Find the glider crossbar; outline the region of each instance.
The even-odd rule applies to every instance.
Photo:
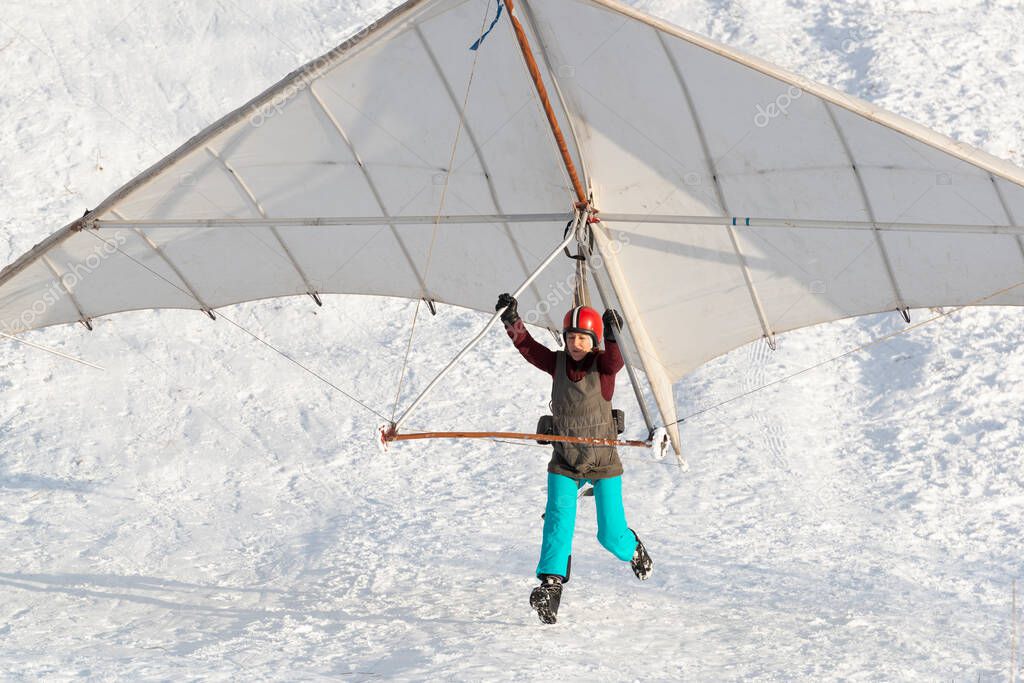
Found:
[[[546,434],[509,432],[425,432],[400,434],[395,431],[386,431],[381,434],[382,441],[389,442],[439,438],[454,439],[487,439],[498,438],[503,439],[554,442],[575,443],[600,446],[615,446],[647,448],[651,446],[651,441],[605,439],[586,437],[580,437]]]

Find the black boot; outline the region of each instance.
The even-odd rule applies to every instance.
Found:
[[[556,622],[558,609],[562,591],[562,577],[555,575],[540,575],[541,584],[533,589],[530,596],[530,606],[536,610],[541,621],[546,624],[552,624]]]
[[[634,531],[630,529],[633,532],[636,539],[636,547],[631,562],[631,568],[638,579],[645,580],[652,574],[653,562],[642,543]]]

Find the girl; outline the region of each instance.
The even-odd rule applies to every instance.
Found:
[[[541,583],[531,592],[530,603],[543,623],[555,623],[563,585],[570,579],[571,547],[575,523],[578,489],[586,483],[592,483],[597,510],[598,541],[620,560],[629,561],[636,576],[643,581],[651,574],[653,564],[643,544],[627,524],[623,508],[621,486],[622,465],[615,446],[554,442],[552,459],[548,462],[547,496],[541,552],[536,574]],[[516,299],[507,293],[499,296],[495,310],[505,309],[501,317],[513,343],[529,363],[553,376],[551,408],[555,434],[615,440],[618,436],[611,405],[616,373],[624,366],[615,338],[615,330],[621,329],[622,319],[616,311],[608,309],[602,318],[593,308],[580,306],[569,311],[564,318],[563,333],[566,350],[552,351],[532,338],[518,314]],[[598,349],[604,335],[605,350]]]

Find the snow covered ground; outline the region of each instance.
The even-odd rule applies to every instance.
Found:
[[[592,499],[582,500],[573,565],[558,626],[542,628],[526,603],[540,539],[546,450],[532,445],[422,441],[379,455],[370,438],[379,419],[230,325],[192,312],[131,313],[100,320],[91,335],[79,327],[44,330],[29,337],[105,366],[103,373],[6,342],[0,344],[0,673],[3,679],[227,679],[900,680],[1008,680],[1010,669],[1012,581],[1024,579],[1024,432],[1021,427],[1024,322],[1018,309],[968,310],[692,418],[682,428],[690,472],[635,450],[624,454],[626,511],[655,558],[655,575],[643,585],[596,543]],[[0,17],[0,260],[5,264],[218,117],[391,8],[392,2],[11,0]],[[857,95],[1024,165],[1024,6],[1010,1],[651,0],[635,6]],[[328,296],[323,310],[300,298],[239,306],[229,316],[382,412],[390,411],[414,307],[406,301]],[[454,374],[412,426],[528,429],[546,405],[549,384],[496,331]],[[775,353],[756,343],[711,363],[675,388],[681,416],[745,392],[898,329],[902,320],[891,314],[787,333]],[[484,321],[481,315],[444,309],[419,321],[405,394],[411,396]],[[618,400],[641,428],[624,379]]]

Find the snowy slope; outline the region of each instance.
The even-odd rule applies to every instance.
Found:
[[[635,450],[624,454],[626,511],[655,557],[655,575],[643,585],[596,544],[592,500],[582,501],[572,573],[558,626],[542,628],[526,604],[540,538],[545,448],[483,442],[422,442],[379,455],[369,439],[380,419],[230,325],[192,312],[130,313],[98,321],[95,333],[72,327],[35,332],[30,338],[104,365],[102,373],[3,341],[0,350],[0,674],[5,679],[318,679],[823,680],[1007,680],[1010,668],[1011,582],[1024,578],[1024,433],[1019,425],[1024,327],[1016,308],[962,312],[704,413],[683,424],[690,472]],[[108,2],[7,2],[0,25],[0,261],[8,262],[216,118],[391,8],[395,2]],[[636,6],[859,96],[1020,164],[1024,163],[1024,8],[1017,2],[650,1]],[[299,298],[240,306],[227,313],[238,322],[381,412],[390,413],[413,313],[409,302],[331,296],[322,310]],[[411,427],[528,429],[545,407],[549,385],[496,331],[455,373]],[[680,415],[689,415],[902,328],[899,316],[879,316],[789,333],[775,353],[756,343],[713,362],[676,387]],[[419,321],[404,394],[411,396],[484,321],[479,315],[444,309]],[[624,379],[617,395],[641,431]]]

